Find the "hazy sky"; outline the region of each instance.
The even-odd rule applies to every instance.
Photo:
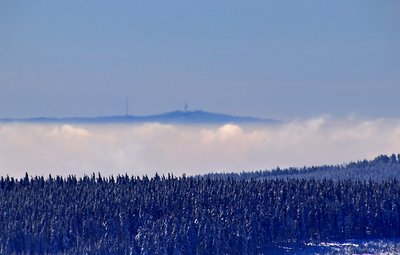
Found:
[[[131,113],[137,115],[163,112],[182,108],[186,100],[193,109],[285,119],[304,118],[326,114],[337,116],[358,115],[368,117],[399,117],[400,71],[400,0],[372,1],[368,0],[302,1],[237,1],[233,0],[193,1],[101,1],[95,0],[41,1],[2,0],[0,4],[0,117],[63,116],[85,116],[123,114],[126,96],[130,97]]]
[[[271,169],[276,167],[305,166],[331,164],[341,164],[364,159],[373,159],[380,154],[400,153],[400,120],[377,119],[373,120],[351,119],[335,119],[328,117],[320,117],[307,120],[287,122],[280,125],[269,125],[255,126],[228,124],[213,126],[184,126],[154,123],[148,123],[133,125],[80,125],[58,124],[0,124],[0,176],[8,175],[21,177],[27,172],[31,175],[65,175],[74,174],[79,176],[99,172],[106,176],[128,173],[130,175],[148,175],[173,173],[177,175],[186,174],[203,174],[209,172],[235,172]]]

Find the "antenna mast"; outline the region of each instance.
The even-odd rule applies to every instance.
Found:
[[[129,99],[130,98],[126,97],[126,116],[129,116]]]

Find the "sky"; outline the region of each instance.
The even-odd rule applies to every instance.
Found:
[[[46,1],[42,0],[30,1],[0,1],[0,118],[46,116],[50,117],[120,115],[125,113],[125,99],[129,98],[131,115],[144,115],[183,109],[185,102],[189,103],[189,108],[240,115],[248,115],[286,120],[308,119],[327,114],[336,117],[359,116],[367,118],[398,118],[400,83],[400,4],[399,0],[374,1],[368,0],[306,1],[239,1],[233,0],[207,1],[97,1],[92,0]]]

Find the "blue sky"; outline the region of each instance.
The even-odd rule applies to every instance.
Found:
[[[0,1],[0,117],[63,116],[89,116],[123,114],[125,110],[125,98],[129,97],[132,114],[142,115],[182,109],[186,100],[191,108],[242,115],[250,115],[283,119],[304,118],[326,114],[334,116],[345,116],[352,114],[369,117],[398,117],[400,86],[400,1],[378,1],[363,0],[357,1],[188,1],[76,1],[24,1]]]

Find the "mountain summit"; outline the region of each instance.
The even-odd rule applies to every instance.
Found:
[[[154,122],[175,124],[221,124],[226,123],[271,124],[279,123],[280,121],[272,119],[268,119],[245,116],[237,116],[225,114],[202,111],[173,111],[160,114],[143,116],[135,116],[131,115],[119,116],[110,116],[88,117],[78,117],[56,118],[39,117],[35,118],[15,119],[10,118],[6,119],[0,119],[0,122],[11,122],[34,123],[82,123],[93,124],[97,123],[101,124],[126,123],[137,123]]]

